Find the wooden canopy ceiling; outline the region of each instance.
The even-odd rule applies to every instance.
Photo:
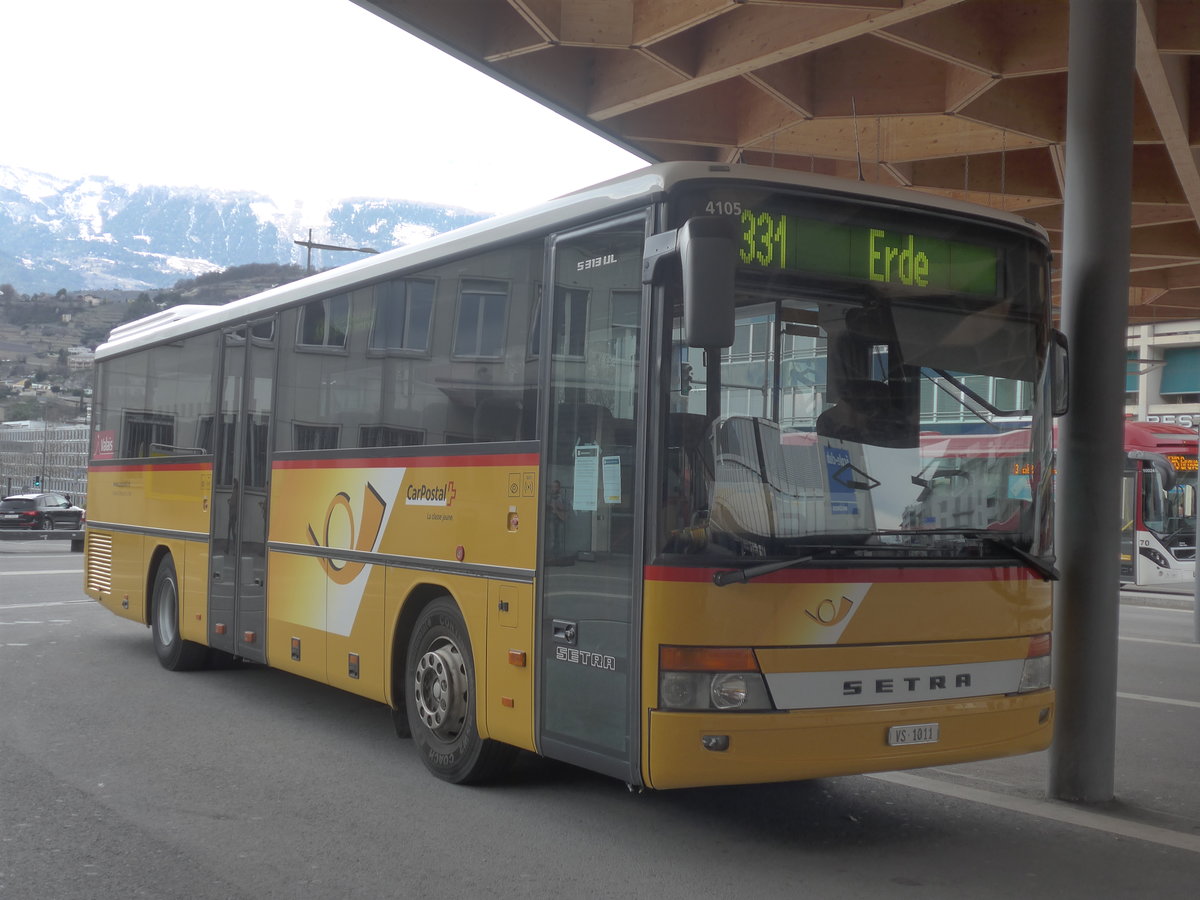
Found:
[[[1057,253],[1062,246],[1069,0],[376,0],[357,3],[650,160],[741,161],[903,186],[1017,212],[1047,228]],[[1200,317],[1200,0],[1137,0],[1130,323]]]

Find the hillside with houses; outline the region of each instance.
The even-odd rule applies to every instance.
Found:
[[[177,282],[172,289],[153,291],[59,291],[54,294],[19,294],[10,284],[0,284],[0,422],[35,420],[53,422],[80,421],[85,414],[93,385],[92,371],[94,350],[116,326],[182,303],[216,305],[245,297],[281,283],[303,277],[306,271],[297,265],[247,264]]]

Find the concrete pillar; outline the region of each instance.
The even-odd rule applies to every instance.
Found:
[[[1200,645],[1200,508],[1197,508],[1196,529],[1194,540],[1197,551],[1197,559],[1194,573],[1193,594],[1193,641]]]
[[[1071,409],[1059,428],[1057,548],[1062,579],[1056,592],[1055,677],[1058,701],[1049,778],[1049,795],[1066,801],[1103,802],[1113,798],[1119,586],[1120,495],[1123,459],[1123,411],[1129,270],[1135,0],[1071,0],[1070,10],[1062,324],[1071,346]]]
[[[1152,367],[1138,379],[1136,419],[1143,421],[1147,419],[1152,396],[1157,401],[1161,384],[1162,365]],[[1137,358],[1144,360],[1162,358],[1162,351],[1153,346],[1154,325],[1142,325],[1137,328],[1136,348]],[[1147,367],[1152,364],[1142,363],[1139,367]]]

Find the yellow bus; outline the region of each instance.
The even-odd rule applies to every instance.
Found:
[[[1044,749],[1052,735],[1050,425],[1065,393],[1065,343],[1051,325],[1049,249],[1044,231],[1019,217],[909,191],[764,168],[680,162],[656,165],[542,205],[371,257],[219,307],[178,307],[116,329],[98,350],[84,578],[88,594],[118,615],[148,625],[161,664],[172,671],[236,659],[267,665],[380,701],[435,775],[455,783],[495,778],[522,749],[652,789],[778,781],[952,763]],[[961,506],[923,517],[922,443],[931,431],[1020,430],[1020,477],[950,498]]]

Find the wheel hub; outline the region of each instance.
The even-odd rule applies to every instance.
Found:
[[[159,639],[164,646],[168,645],[174,640],[177,629],[176,616],[176,599],[172,584],[168,581],[164,581],[159,590],[154,602],[154,613],[158,627]]]
[[[442,739],[452,740],[459,734],[467,713],[466,669],[461,653],[453,642],[444,639],[433,646],[423,654],[417,664],[415,674],[415,698],[418,715],[430,731]]]

